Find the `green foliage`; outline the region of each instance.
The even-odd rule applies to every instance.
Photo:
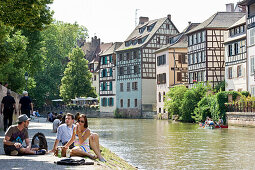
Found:
[[[215,86],[214,91],[215,93],[216,91],[216,93],[221,91],[225,91],[225,88],[226,84],[225,80],[223,81],[222,81],[218,84]]]
[[[64,76],[61,81],[60,92],[61,97],[66,101],[69,101],[74,98],[77,97],[83,96],[84,97],[96,97],[95,90],[91,86],[91,78],[92,76],[88,68],[88,61],[83,58],[84,56],[82,49],[78,48],[74,48],[70,54],[69,55],[70,62],[68,63],[67,67],[64,72]]]
[[[61,81],[63,74],[68,62],[68,58],[67,57],[72,48],[77,45],[77,40],[86,38],[87,34],[87,31],[85,27],[80,26],[76,24],[71,24],[58,21],[53,22],[55,23],[50,24],[48,28],[42,32],[42,39],[45,44],[46,52],[47,57],[43,59],[43,67],[41,71],[35,74],[36,87],[30,90],[32,98],[35,99],[37,106],[42,106],[45,102],[50,103],[54,99],[60,98],[59,87],[60,89]]]
[[[180,109],[182,102],[182,101],[184,97],[184,93],[188,90],[184,85],[179,85],[181,86],[176,86],[172,88],[170,88],[169,92],[166,93],[165,103],[164,104],[164,108],[168,110],[169,116],[170,117],[172,117],[172,115],[181,115],[181,111]]]
[[[250,91],[241,91],[241,94],[246,97],[248,97],[250,95],[249,92]]]
[[[53,0],[26,0],[28,1],[20,0],[4,0],[0,1],[0,20],[4,22],[5,25],[9,26],[13,26],[16,28],[21,29],[25,28],[31,30],[41,30],[47,25],[51,23],[52,21],[53,12],[51,12],[49,7],[48,5],[53,3]]]
[[[198,103],[198,107],[195,108],[193,117],[192,118],[197,122],[204,121],[208,115],[208,117],[211,117],[210,106],[212,96],[206,96],[202,98]]]

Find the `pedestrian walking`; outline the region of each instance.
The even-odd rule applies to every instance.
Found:
[[[19,114],[26,114],[30,119],[30,112],[32,115],[33,111],[33,104],[29,96],[28,97],[28,93],[27,91],[23,91],[23,98],[22,96],[19,102]]]
[[[3,112],[4,118],[4,130],[5,132],[7,128],[12,125],[13,117],[13,113],[15,109],[15,114],[17,114],[17,112],[15,104],[16,103],[14,99],[11,95],[9,90],[7,90],[7,96],[3,97],[1,104],[1,115]]]

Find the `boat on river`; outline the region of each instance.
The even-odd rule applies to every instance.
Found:
[[[199,123],[200,127],[207,129],[213,129],[224,128],[228,128],[228,125],[204,125],[204,123],[200,123],[200,125]]]

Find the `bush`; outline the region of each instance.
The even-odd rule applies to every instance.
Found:
[[[249,92],[247,91],[241,91],[241,94],[246,97],[250,96],[249,95]]]
[[[202,98],[198,103],[198,107],[196,108],[195,108],[194,112],[194,116],[192,117],[196,122],[205,121],[205,120],[207,116],[210,117],[211,117],[210,106],[212,96],[206,96]]]
[[[114,110],[114,118],[122,118],[122,117],[118,108]]]

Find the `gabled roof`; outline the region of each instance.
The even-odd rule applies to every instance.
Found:
[[[155,51],[158,52],[159,52],[166,49],[171,48],[187,48],[188,44],[188,42],[187,38],[186,33],[200,24],[201,23],[190,23],[183,31],[183,32],[173,37],[174,40],[176,37],[176,41],[175,39],[174,42],[170,44],[164,46],[158,50]]]
[[[118,50],[115,51],[127,50],[126,49],[138,48],[143,46],[149,42],[153,36],[158,30],[163,23],[168,19],[168,17],[164,17],[164,18],[157,19],[148,21],[141,25],[141,24],[137,26],[136,27],[133,31],[128,37],[122,44]],[[129,41],[130,40],[137,40],[145,37],[147,36],[146,40],[142,43],[141,44],[137,43],[136,45],[131,45],[127,47],[125,46],[125,42]],[[152,30],[149,32],[147,29],[148,26],[152,25],[155,24]],[[142,27],[146,27],[143,33],[139,33],[139,29],[144,28]],[[170,21],[171,23],[175,29],[179,32],[178,30],[172,22],[170,19]]]
[[[217,13],[213,15],[202,23],[200,24],[195,28],[191,30],[186,34],[189,34],[203,29],[214,28],[212,29],[219,28],[217,29],[223,28],[221,29],[226,29],[232,25],[237,21],[242,18],[245,14],[246,13],[236,12],[217,12]]]
[[[122,42],[116,42],[112,44],[112,46],[102,53],[99,55],[102,56],[109,55],[114,53],[122,44]]]
[[[246,16],[244,16],[232,25],[228,28],[230,29],[237,26],[242,25],[246,23]]]

